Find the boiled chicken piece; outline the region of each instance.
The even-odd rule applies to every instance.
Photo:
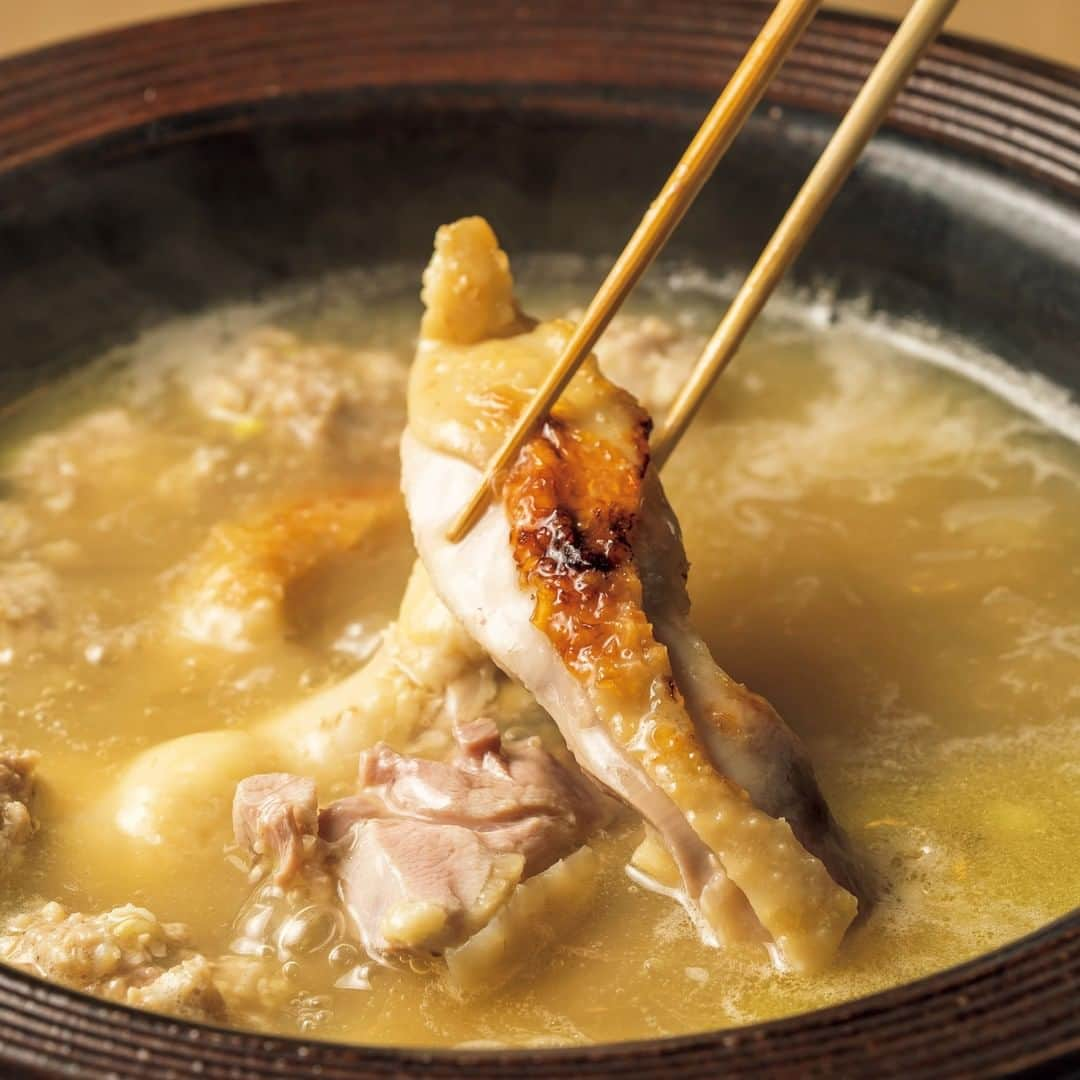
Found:
[[[266,327],[240,338],[226,353],[208,349],[201,358],[186,356],[177,373],[196,410],[211,421],[227,426],[239,440],[263,440],[291,454],[326,453],[362,462],[366,448],[384,443],[398,413],[405,367],[400,358],[383,349],[354,349],[305,339],[280,327]]]
[[[509,899],[486,925],[463,944],[445,950],[450,984],[457,990],[472,993],[491,994],[523,967],[574,932],[594,899],[600,875],[599,859],[591,847],[583,846],[538,874],[518,885]]]
[[[37,831],[38,824],[30,809],[35,787],[35,773],[40,758],[36,752],[18,748],[9,744],[0,735],[0,882],[6,873],[21,865],[24,849]]]
[[[409,391],[409,424],[402,443],[404,491],[420,556],[442,601],[501,667],[524,685],[553,717],[582,767],[641,813],[678,869],[678,895],[709,940],[760,941],[782,967],[811,971],[830,960],[857,911],[844,839],[828,813],[802,747],[773,711],[719,670],[686,620],[685,562],[678,530],[649,460],[650,419],[634,398],[605,379],[591,358],[583,365],[540,430],[529,439],[501,482],[493,504],[461,544],[447,542],[446,528],[478,484],[482,468],[560,353],[573,327],[562,320],[537,324],[519,313],[507,261],[487,223],[474,217],[440,229],[424,283],[425,316]]]
[[[54,901],[12,919],[0,928],[0,960],[44,978],[133,1006],[160,1011],[203,1022],[224,1022],[228,1015],[226,1004],[214,980],[212,963],[190,948],[186,926],[160,922],[150,911],[128,904],[93,916],[70,911]]]
[[[152,911],[130,904],[97,913],[71,911],[53,900],[4,920],[0,927],[0,961],[45,979],[133,1007],[161,1012],[197,1022],[268,1027],[271,1018],[296,995],[296,988],[271,961],[242,956],[209,957],[193,949],[190,932],[183,924],[162,922]]]
[[[248,777],[237,785],[232,808],[233,829],[237,844],[258,859],[266,856],[277,884],[284,885],[292,883],[316,849],[319,819],[316,783],[309,778],[282,773],[267,773]]]
[[[416,563],[411,574],[396,620],[387,630],[375,655],[355,673],[273,716],[259,726],[258,736],[277,749],[290,770],[314,777],[321,784],[340,789],[352,783],[359,753],[382,740],[397,750],[437,754],[453,748],[452,727],[484,716],[506,724],[521,724],[534,729],[543,716],[527,693],[505,678],[437,597],[422,564]]]
[[[237,520],[217,524],[189,563],[175,590],[170,611],[174,630],[185,639],[234,651],[250,650],[265,641],[283,637],[286,630],[286,601],[289,589],[321,565],[345,553],[360,551],[392,523],[400,505],[392,492],[375,490],[311,495]]]
[[[101,510],[111,497],[114,502],[144,487],[148,462],[165,461],[163,446],[168,443],[159,439],[125,409],[112,408],[92,412],[53,432],[36,436],[18,450],[5,472],[16,492],[25,493],[35,506],[55,514],[65,513],[77,505],[94,510]]]
[[[362,755],[360,769],[361,795],[334,803],[323,817],[323,831],[339,832],[358,816],[371,817],[373,800],[378,802],[378,816],[460,826],[478,834],[487,848],[495,852],[520,854],[524,859],[523,876],[528,877],[546,868],[611,817],[607,799],[582,775],[572,760],[562,761],[533,738],[503,741],[494,722],[479,719],[456,729],[459,750],[448,763],[400,755],[383,744]]]
[[[802,845],[825,863],[834,879],[854,894],[866,898],[869,886],[857,866],[845,834],[835,820],[819,788],[807,751],[798,736],[785,724],[767,700],[736,681],[717,665],[707,645],[690,621],[690,601],[686,586],[689,569],[683,548],[680,527],[654,472],[649,473],[644,486],[643,510],[634,547],[639,556],[644,601],[656,639],[667,648],[673,675],[697,730],[718,770],[745,790],[757,807],[773,817],[785,819]]]
[[[278,885],[289,889],[305,877],[314,882],[323,871],[333,875],[355,931],[372,956],[437,953],[461,944],[482,928],[513,895],[516,886],[581,848],[586,838],[610,818],[611,804],[579,771],[573,761],[545,750],[536,738],[503,740],[493,722],[480,720],[457,728],[458,752],[447,762],[403,756],[381,743],[361,757],[357,792],[318,810],[314,782],[286,774],[255,775],[239,784],[234,801],[234,827],[238,844],[268,863]]]

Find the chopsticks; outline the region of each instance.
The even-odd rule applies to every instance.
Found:
[[[933,40],[958,0],[916,0],[860,91],[730,305],[673,403],[650,451],[657,469],[666,462],[700,407],[712,385],[728,365],[751,326],[782,277],[802,249],[888,111],[923,52]]]
[[[487,466],[476,492],[448,530],[447,539],[455,543],[466,535],[489,503],[494,483],[552,407],[640,277],[659,253],[759,100],[765,88],[820,6],[821,0],[780,0],[773,12],[598,291],[562,355]],[[651,453],[658,468],[667,460],[717,377],[723,371],[785,272],[799,254],[925,49],[937,34],[957,0],[916,0],[722,319],[669,412]]]
[[[493,483],[513,459],[539,422],[545,417],[635,285],[664,246],[767,88],[768,84],[821,5],[822,0],[780,0],[605,279],[555,365],[485,469],[476,492],[449,529],[446,537],[453,543],[463,538],[485,509],[492,495]]]

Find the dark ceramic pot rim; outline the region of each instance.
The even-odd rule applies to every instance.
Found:
[[[57,167],[101,167],[225,130],[242,130],[279,119],[333,111],[366,99],[442,109],[507,109],[575,117],[616,115],[645,123],[690,122],[727,77],[771,6],[763,0],[572,2],[526,5],[507,0],[393,6],[361,0],[292,0],[169,20],[74,41],[0,63],[0,201],[8,212],[32,214],[36,196]],[[545,1051],[434,1051],[352,1046],[215,1029],[130,1010],[0,967],[0,1069],[78,1076],[566,1076],[997,1075],[1029,1069],[1065,1074],[1080,1052],[1080,912],[1075,912],[1014,943],[944,972],[869,997],[774,1022],[678,1038]],[[1080,200],[1080,73],[947,36],[925,58],[890,118],[888,126],[1069,202]],[[889,23],[826,13],[818,19],[769,92],[767,103],[834,115],[844,110],[890,34]]]
[[[766,0],[654,1],[561,0],[529,6],[506,0],[398,7],[373,0],[287,0],[162,20],[73,40],[0,62],[0,179],[8,180],[42,161],[142,153],[224,128],[250,126],[253,110],[327,107],[342,94],[388,94],[423,104],[456,92],[463,101],[578,114],[611,112],[659,120],[667,108],[684,118],[687,96],[714,97],[771,9]],[[1074,197],[1080,196],[1080,71],[951,35],[943,35],[921,61],[885,125],[1003,166]],[[830,12],[819,14],[765,96],[765,101],[838,116],[848,106],[895,28],[887,21]]]

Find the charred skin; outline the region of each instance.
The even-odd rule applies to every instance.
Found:
[[[642,678],[641,652],[657,648],[641,608],[641,584],[633,558],[631,539],[639,511],[641,479],[648,464],[649,418],[642,416],[636,432],[633,456],[617,451],[592,436],[550,419],[524,447],[504,482],[503,497],[511,525],[511,542],[522,585],[536,596],[533,623],[550,637],[560,655],[577,676],[601,684],[616,678]]]
[[[657,641],[643,607],[642,583],[632,544],[642,505],[642,486],[649,462],[650,418],[642,411],[628,452],[626,446],[614,447],[587,433],[550,420],[526,443],[507,476],[501,495],[511,524],[511,545],[521,584],[536,598],[532,621],[551,641],[562,659],[579,680],[598,690],[617,688],[624,697],[662,695],[680,707],[684,699],[671,673],[667,648]],[[694,738],[677,726],[659,723],[650,734],[655,753],[677,755],[704,774],[713,773]],[[613,734],[622,744],[635,738],[638,717],[621,722],[616,716]],[[747,799],[746,793],[728,784],[740,798]]]

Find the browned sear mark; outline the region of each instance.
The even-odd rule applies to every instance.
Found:
[[[643,612],[641,582],[633,559],[632,538],[641,505],[642,479],[647,467],[650,420],[643,414],[627,447],[611,445],[591,434],[551,419],[526,443],[506,478],[502,494],[511,524],[511,543],[521,582],[536,596],[532,622],[545,633],[579,679],[594,678],[598,684],[617,679],[623,684],[646,677],[652,665],[641,665],[641,658],[661,649]]]

